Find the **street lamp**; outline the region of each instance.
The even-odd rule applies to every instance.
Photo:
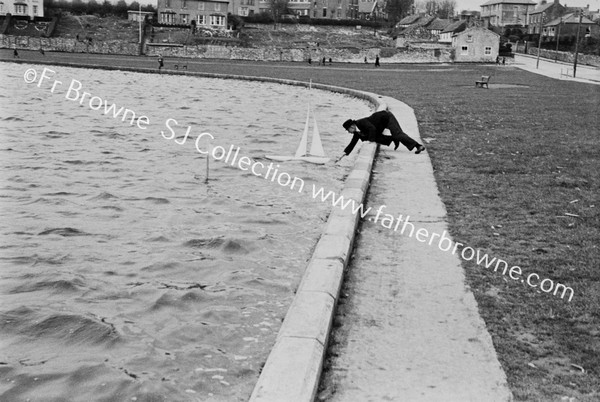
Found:
[[[562,15],[560,18],[560,21],[557,28],[556,39],[556,47],[555,58],[555,62],[557,62],[559,47],[560,34],[560,30],[562,23]]]
[[[138,3],[139,9],[138,17],[139,25],[139,42],[141,45],[142,41],[142,25],[141,8],[141,3]]]
[[[581,23],[582,23],[583,11],[581,8],[579,11],[579,19],[577,31],[576,40],[575,54],[574,59],[573,76],[575,79],[577,65],[578,51],[579,40]]]
[[[545,14],[545,12],[542,12],[540,16],[539,33],[539,39],[537,53],[536,69],[540,68],[539,67],[540,52],[542,40],[542,36],[543,22]]]

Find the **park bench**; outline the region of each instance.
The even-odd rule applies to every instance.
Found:
[[[479,87],[483,88],[484,86],[489,89],[488,82],[489,84],[490,76],[483,76],[482,75],[481,80],[476,81],[475,85],[477,86],[475,87]]]

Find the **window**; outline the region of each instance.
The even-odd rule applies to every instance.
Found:
[[[214,8],[215,11],[221,11],[221,4],[219,3],[215,3]]]
[[[171,0],[165,0],[165,7],[167,8],[171,8]]]
[[[33,5],[33,12],[34,16],[37,15],[38,15],[38,7],[37,5]]]
[[[484,50],[484,55],[491,55],[492,48],[488,46],[486,46]]]
[[[198,14],[196,20],[198,25],[205,25],[206,23],[205,15]]]
[[[225,25],[225,17],[223,16],[215,15],[211,15],[210,18],[210,25],[214,25],[223,26]]]
[[[327,8],[324,7],[322,12],[322,16],[325,17],[327,16]]]
[[[248,7],[240,7],[239,10],[239,15],[242,16],[248,16]]]
[[[462,46],[461,49],[461,55],[467,55],[468,53],[468,46]]]
[[[27,5],[23,4],[16,4],[14,5],[15,9],[15,14],[27,14]]]
[[[174,14],[170,13],[161,13],[161,22],[164,23],[170,24],[174,23]]]
[[[184,24],[188,24],[189,22],[189,15],[187,14],[182,14],[180,15],[181,19],[181,23]]]
[[[473,42],[473,36],[471,35],[467,35],[467,42]]]

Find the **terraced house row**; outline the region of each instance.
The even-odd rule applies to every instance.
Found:
[[[158,22],[166,24],[190,24],[193,19],[197,24],[217,28],[225,28],[227,13],[243,16],[248,16],[271,11],[271,0],[158,0]],[[383,2],[379,0],[289,0],[286,5],[289,12],[297,16],[305,16],[315,18],[348,19],[356,19],[370,15],[375,11],[383,9]]]

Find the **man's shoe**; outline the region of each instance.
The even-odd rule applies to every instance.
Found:
[[[398,146],[399,148],[400,141],[398,140],[393,140],[393,141],[395,145],[394,150],[397,150]]]
[[[417,149],[415,153],[415,154],[419,154],[426,149],[425,148],[423,145],[417,145]]]

